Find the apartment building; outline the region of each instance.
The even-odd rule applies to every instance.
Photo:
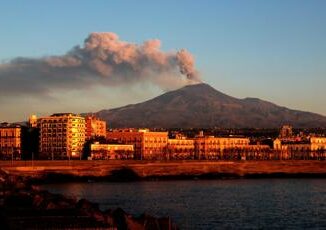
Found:
[[[134,150],[134,146],[130,144],[103,144],[96,142],[92,144],[91,145],[91,159],[133,159]]]
[[[311,147],[311,151],[326,151],[326,137],[311,137],[310,140]]]
[[[5,123],[1,123],[0,126],[0,158],[3,159],[19,159],[21,158],[22,148],[21,139],[22,129],[20,125]]]
[[[326,149],[326,137],[310,137],[310,138],[306,140],[294,141],[283,140],[278,138],[274,140],[273,145],[274,150],[283,151],[288,151],[292,152],[297,151],[325,151]]]
[[[106,122],[92,115],[89,115],[85,117],[85,123],[86,127],[85,132],[85,136],[86,140],[88,140],[95,137],[106,137]]]
[[[194,138],[195,152],[195,157],[198,159],[216,159],[222,155],[223,151],[232,149],[235,150],[242,150],[247,149],[250,147],[249,142],[250,142],[249,138],[241,137],[224,137],[204,136],[202,133]]]
[[[195,154],[195,148],[194,141],[193,139],[189,139],[183,136],[179,135],[177,135],[175,139],[168,139],[167,152],[167,158],[170,159],[194,159],[195,157],[194,152]]]
[[[70,113],[58,113],[47,117],[43,117],[39,119],[40,135],[40,157],[48,159],[61,159],[80,158],[81,156],[85,140],[85,119],[78,115]]]
[[[130,144],[134,145],[134,155],[135,159],[144,159],[148,160],[165,159],[166,157],[166,151],[168,139],[168,132],[152,132],[147,129],[124,129],[122,130],[114,130],[107,133],[107,139],[117,141],[124,144]]]

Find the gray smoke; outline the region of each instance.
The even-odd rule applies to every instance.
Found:
[[[0,64],[0,96],[41,94],[46,95],[57,90],[76,89],[85,89],[91,86],[102,85],[112,86],[148,82],[152,83],[166,90],[171,88],[175,88],[179,86],[201,82],[199,75],[194,66],[194,58],[189,52],[183,49],[176,52],[163,52],[160,48],[160,40],[149,40],[139,45],[119,40],[118,36],[113,33],[91,33],[84,43],[83,47],[77,46],[63,56],[51,56],[39,58],[17,58],[5,63]]]

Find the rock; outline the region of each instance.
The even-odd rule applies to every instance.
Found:
[[[54,203],[50,201],[50,202],[47,203],[45,209],[46,210],[51,210],[58,209],[58,206]]]
[[[114,210],[112,214],[114,220],[114,224],[116,225],[118,229],[128,229],[143,230],[144,228],[142,225],[133,219],[132,218],[132,217],[127,215],[121,208],[117,208],[119,209]]]
[[[42,204],[44,201],[44,197],[40,194],[36,194],[33,198],[33,206],[37,208],[39,208]]]
[[[76,205],[76,208],[81,211],[85,214],[92,217],[93,218],[97,221],[104,223],[106,223],[107,218],[105,214],[101,212],[98,206],[98,204],[92,203],[85,199],[80,199]]]
[[[31,196],[29,194],[25,193],[12,193],[5,197],[4,202],[4,206],[11,208],[26,207],[33,207],[33,200]]]
[[[6,229],[10,228],[19,229],[23,229],[24,223],[32,224],[30,229],[38,228],[38,221],[45,217],[50,213],[53,221],[61,226],[79,226],[81,220],[74,217],[85,218],[90,218],[86,222],[95,228],[100,226],[105,228],[138,230],[153,229],[153,230],[176,229],[171,227],[171,222],[170,218],[156,218],[149,215],[145,214],[137,219],[120,208],[113,210],[109,210],[102,212],[99,208],[98,204],[93,203],[85,199],[77,201],[58,194],[53,194],[46,191],[41,191],[29,184],[27,180],[22,177],[14,176],[8,176],[0,171],[0,183],[4,189],[4,199],[2,205],[0,202],[0,215],[1,229]],[[35,218],[35,223],[30,221],[24,222],[26,217],[29,221],[31,218]],[[68,221],[61,223],[62,218],[67,218]],[[46,226],[51,226],[53,222],[49,222]],[[20,221],[15,220],[20,217]],[[71,219],[69,215],[73,215]]]

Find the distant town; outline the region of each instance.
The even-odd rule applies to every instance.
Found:
[[[275,132],[275,130],[227,130],[221,129],[201,130],[195,129],[179,130],[151,130],[146,128],[138,129],[134,128],[108,129],[106,122],[92,115],[81,116],[73,113],[59,113],[44,117],[30,116],[27,123],[0,123],[0,154],[1,160],[98,160],[111,160],[115,159],[124,160],[128,159],[139,160],[239,160],[326,160],[326,138],[324,130],[314,130],[317,132],[310,132],[299,130],[295,130],[289,125],[285,125]]]

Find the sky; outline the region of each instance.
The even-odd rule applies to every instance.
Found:
[[[0,16],[0,122],[12,122],[26,120],[30,114],[42,116],[58,112],[92,112],[144,101],[193,81],[192,76],[198,75],[201,80],[222,92],[238,98],[255,97],[294,109],[313,112],[326,115],[326,22],[326,0],[285,0],[261,1],[257,0],[193,1],[189,0],[141,1],[39,1],[12,1],[1,1]],[[93,33],[105,32],[105,36],[119,36],[109,40],[110,54],[99,49],[93,50],[95,44],[99,41]],[[137,61],[130,60],[131,56],[123,56],[124,60],[115,60],[116,55],[125,55],[121,47],[137,52]],[[177,71],[181,67],[190,69],[191,74],[184,74]],[[179,54],[184,48],[186,56],[181,59]],[[112,46],[121,48],[111,51]],[[102,61],[103,52],[106,59]]]

